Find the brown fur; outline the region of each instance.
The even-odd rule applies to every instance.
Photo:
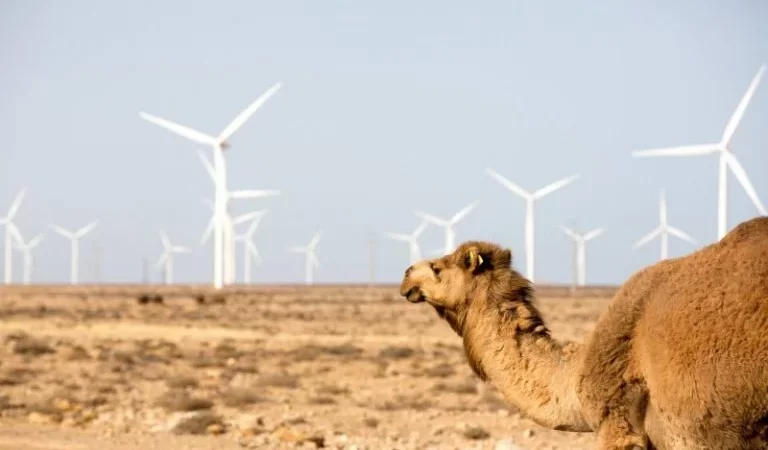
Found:
[[[553,340],[534,304],[530,283],[511,268],[511,252],[492,243],[473,241],[463,243],[454,253],[438,259],[421,261],[407,269],[400,292],[411,301],[428,301],[463,340],[469,365],[481,378],[493,381],[508,401],[542,425],[561,430],[597,432],[599,449],[768,449],[768,216],[745,221],[718,242],[684,257],[663,261],[637,272],[622,286],[583,345],[565,346]]]

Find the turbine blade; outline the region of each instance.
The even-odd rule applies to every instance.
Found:
[[[10,222],[5,226],[7,226],[9,231],[17,245],[25,246],[24,245],[24,241],[19,229],[16,225]]]
[[[652,240],[656,237],[664,230],[660,227],[658,227],[640,239],[632,245],[632,249],[636,249],[646,244]]]
[[[696,240],[683,231],[671,226],[667,226],[667,230],[670,234],[688,242],[694,245],[698,244],[697,243]]]
[[[534,192],[533,197],[537,199],[542,197],[564,187],[579,178],[581,174],[577,174],[559,180],[552,183]]]
[[[320,265],[319,261],[315,253],[313,252],[309,254],[313,265],[317,269]]]
[[[471,203],[454,215],[449,221],[452,225],[457,223],[465,217],[477,206],[478,202],[476,201]]]
[[[162,267],[162,265],[168,257],[168,253],[167,252],[163,252],[159,258],[154,265],[154,266],[156,270]]]
[[[236,191],[230,191],[228,194],[230,199],[238,199],[261,198],[270,197],[280,195],[281,191],[277,190],[240,190]]]
[[[569,228],[562,225],[560,225],[561,230],[571,238],[574,240],[579,240],[580,236],[575,232]]]
[[[279,90],[283,83],[279,82],[274,85],[238,115],[220,134],[218,138],[218,142],[223,142],[229,139],[267,100]]]
[[[172,247],[171,243],[166,233],[162,230],[160,232],[161,241],[163,246],[166,251]]]
[[[321,236],[321,231],[317,231],[319,232],[316,232],[312,239],[307,248],[314,250],[314,249],[318,244],[320,240]]]
[[[722,143],[727,146],[736,131],[749,103],[755,92],[765,71],[765,64],[762,64],[757,73],[751,82],[745,94],[740,101],[728,122],[722,137]]]
[[[437,217],[418,210],[414,210],[413,213],[418,216],[436,225],[441,226],[446,226],[449,222]]]
[[[644,150],[635,151],[631,152],[633,157],[673,156],[691,156],[711,154],[721,150],[721,144],[702,144],[700,145],[692,145],[672,147],[657,148]]]
[[[743,167],[730,151],[725,152],[727,164],[730,166],[732,171],[758,210],[761,215],[768,215],[765,208],[760,199],[746,172]]]
[[[188,247],[184,246],[172,246],[174,247],[170,247],[170,251],[178,253],[190,253],[191,251],[192,250]]]
[[[246,244],[250,254],[254,261],[260,264],[263,260],[257,248],[253,242],[249,241]]]
[[[532,194],[526,191],[520,187],[498,173],[492,169],[488,168],[487,167],[486,171],[491,177],[495,179],[501,184],[509,190],[517,195],[526,199],[532,197]]]
[[[202,236],[200,241],[200,245],[205,245],[213,231],[215,215],[213,216],[212,216],[207,225]]]
[[[61,235],[66,238],[71,239],[74,235],[70,231],[66,230],[61,227],[52,224],[48,226],[55,232]]]
[[[181,136],[200,144],[209,145],[213,146],[217,145],[217,140],[213,137],[193,129],[168,120],[140,111],[139,116],[143,119]]]
[[[7,214],[6,218],[8,221],[12,221],[16,214],[22,202],[26,192],[27,187],[23,187],[13,200]]]
[[[268,212],[268,210],[262,210],[258,216],[253,220],[248,228],[245,233],[246,236],[252,237],[256,232],[263,218]]]
[[[603,227],[596,229],[586,233],[583,237],[584,241],[588,241],[602,234],[605,230]]]
[[[215,170],[213,166],[202,151],[198,149],[197,153],[209,176],[214,183],[216,182],[216,175]]]
[[[73,234],[79,238],[84,236],[90,232],[98,225],[99,221],[97,220],[96,220],[81,228]]]
[[[427,220],[423,220],[419,226],[412,232],[411,237],[414,239],[418,238],[426,229],[428,227],[429,223]]]
[[[44,237],[45,236],[41,233],[36,236],[28,242],[26,246],[29,251],[39,245]]]
[[[254,219],[264,214],[260,211],[255,211],[238,216],[232,221],[233,225],[239,225]]]

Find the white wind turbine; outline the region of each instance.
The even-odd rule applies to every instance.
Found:
[[[489,167],[486,171],[489,175],[500,183],[513,193],[523,198],[526,202],[525,233],[526,277],[532,282],[534,282],[534,202],[549,194],[558,190],[578,179],[581,175],[577,174],[556,181],[532,193],[524,190]]]
[[[450,219],[446,220],[419,210],[413,210],[414,214],[436,225],[444,228],[445,232],[445,239],[444,254],[447,255],[455,250],[455,242],[456,236],[455,231],[453,228],[456,224],[470,213],[476,206],[478,202],[476,201],[471,203],[451,217]]]
[[[296,246],[289,249],[291,252],[298,253],[305,253],[305,270],[306,284],[311,285],[313,282],[313,269],[319,267],[319,262],[314,250],[319,243],[321,235],[321,231],[317,231],[310,242],[306,247]]]
[[[73,232],[67,230],[57,225],[50,225],[50,228],[57,233],[71,241],[71,284],[78,284],[79,252],[79,240],[95,228],[98,224],[98,220],[97,220]]]
[[[0,225],[5,225],[4,254],[4,283],[8,284],[12,283],[12,245],[14,239],[18,243],[22,242],[21,236],[13,220],[23,200],[27,188],[22,188],[12,202],[7,214],[4,218],[0,218]]]
[[[235,241],[243,241],[243,280],[245,284],[251,284],[251,262],[252,260],[257,263],[261,262],[261,257],[258,250],[253,242],[253,238],[257,231],[263,217],[267,214],[268,210],[263,210],[255,213],[247,230],[241,235],[235,237]]]
[[[730,168],[761,215],[768,215],[764,206],[760,200],[745,170],[736,158],[730,149],[731,140],[760,81],[765,71],[765,64],[762,64],[728,122],[720,141],[716,143],[702,144],[641,150],[632,152],[633,157],[670,156],[692,156],[719,153],[718,207],[717,224],[718,240],[723,238],[728,231],[727,218],[727,169]]]
[[[421,256],[418,239],[427,227],[429,223],[426,219],[410,234],[392,233],[386,233],[387,236],[392,239],[408,243],[410,252],[410,263],[413,264],[420,260]]]
[[[214,208],[214,239],[213,284],[216,289],[221,288],[224,282],[226,253],[225,236],[227,205],[226,199],[228,194],[226,166],[223,153],[230,145],[227,140],[273,95],[280,89],[282,83],[278,82],[258,98],[230,122],[219,135],[215,137],[165,119],[142,112],[138,113],[141,118],[197,143],[212,147],[213,153],[215,185]]]
[[[561,225],[560,228],[574,241],[575,247],[576,282],[578,286],[586,286],[586,242],[600,235],[604,232],[604,228],[595,229],[585,233],[579,233],[567,227]]]
[[[696,241],[686,233],[668,224],[667,207],[664,190],[662,190],[660,197],[660,207],[659,214],[660,222],[659,226],[633,244],[632,248],[636,249],[648,243],[658,236],[661,236],[661,260],[668,259],[668,239],[670,234],[695,245]]]
[[[173,274],[173,255],[180,253],[190,253],[191,249],[185,246],[173,245],[165,232],[161,230],[160,235],[163,248],[163,252],[155,264],[155,268],[158,269],[163,266],[164,270],[164,280],[165,284],[172,284]]]
[[[24,243],[20,235],[19,237],[16,248],[22,252],[24,259],[23,283],[26,285],[30,284],[31,274],[33,262],[31,251],[39,245],[43,237],[43,234],[39,234],[26,243]]]

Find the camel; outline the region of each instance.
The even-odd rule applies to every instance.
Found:
[[[512,251],[487,241],[467,241],[445,257],[421,260],[406,269],[399,293],[412,303],[428,302],[462,339],[467,362],[480,379],[494,383],[509,404],[540,425],[562,431],[595,432],[597,449],[719,450],[768,449],[768,217],[759,217],[740,224],[718,242],[682,257],[664,260],[636,272],[621,286],[584,343],[562,343],[554,340],[535,304],[533,285],[512,268]]]

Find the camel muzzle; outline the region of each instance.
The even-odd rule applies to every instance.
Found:
[[[410,302],[413,303],[417,303],[424,302],[425,298],[422,293],[420,287],[412,287],[403,293],[401,290],[401,294]]]

